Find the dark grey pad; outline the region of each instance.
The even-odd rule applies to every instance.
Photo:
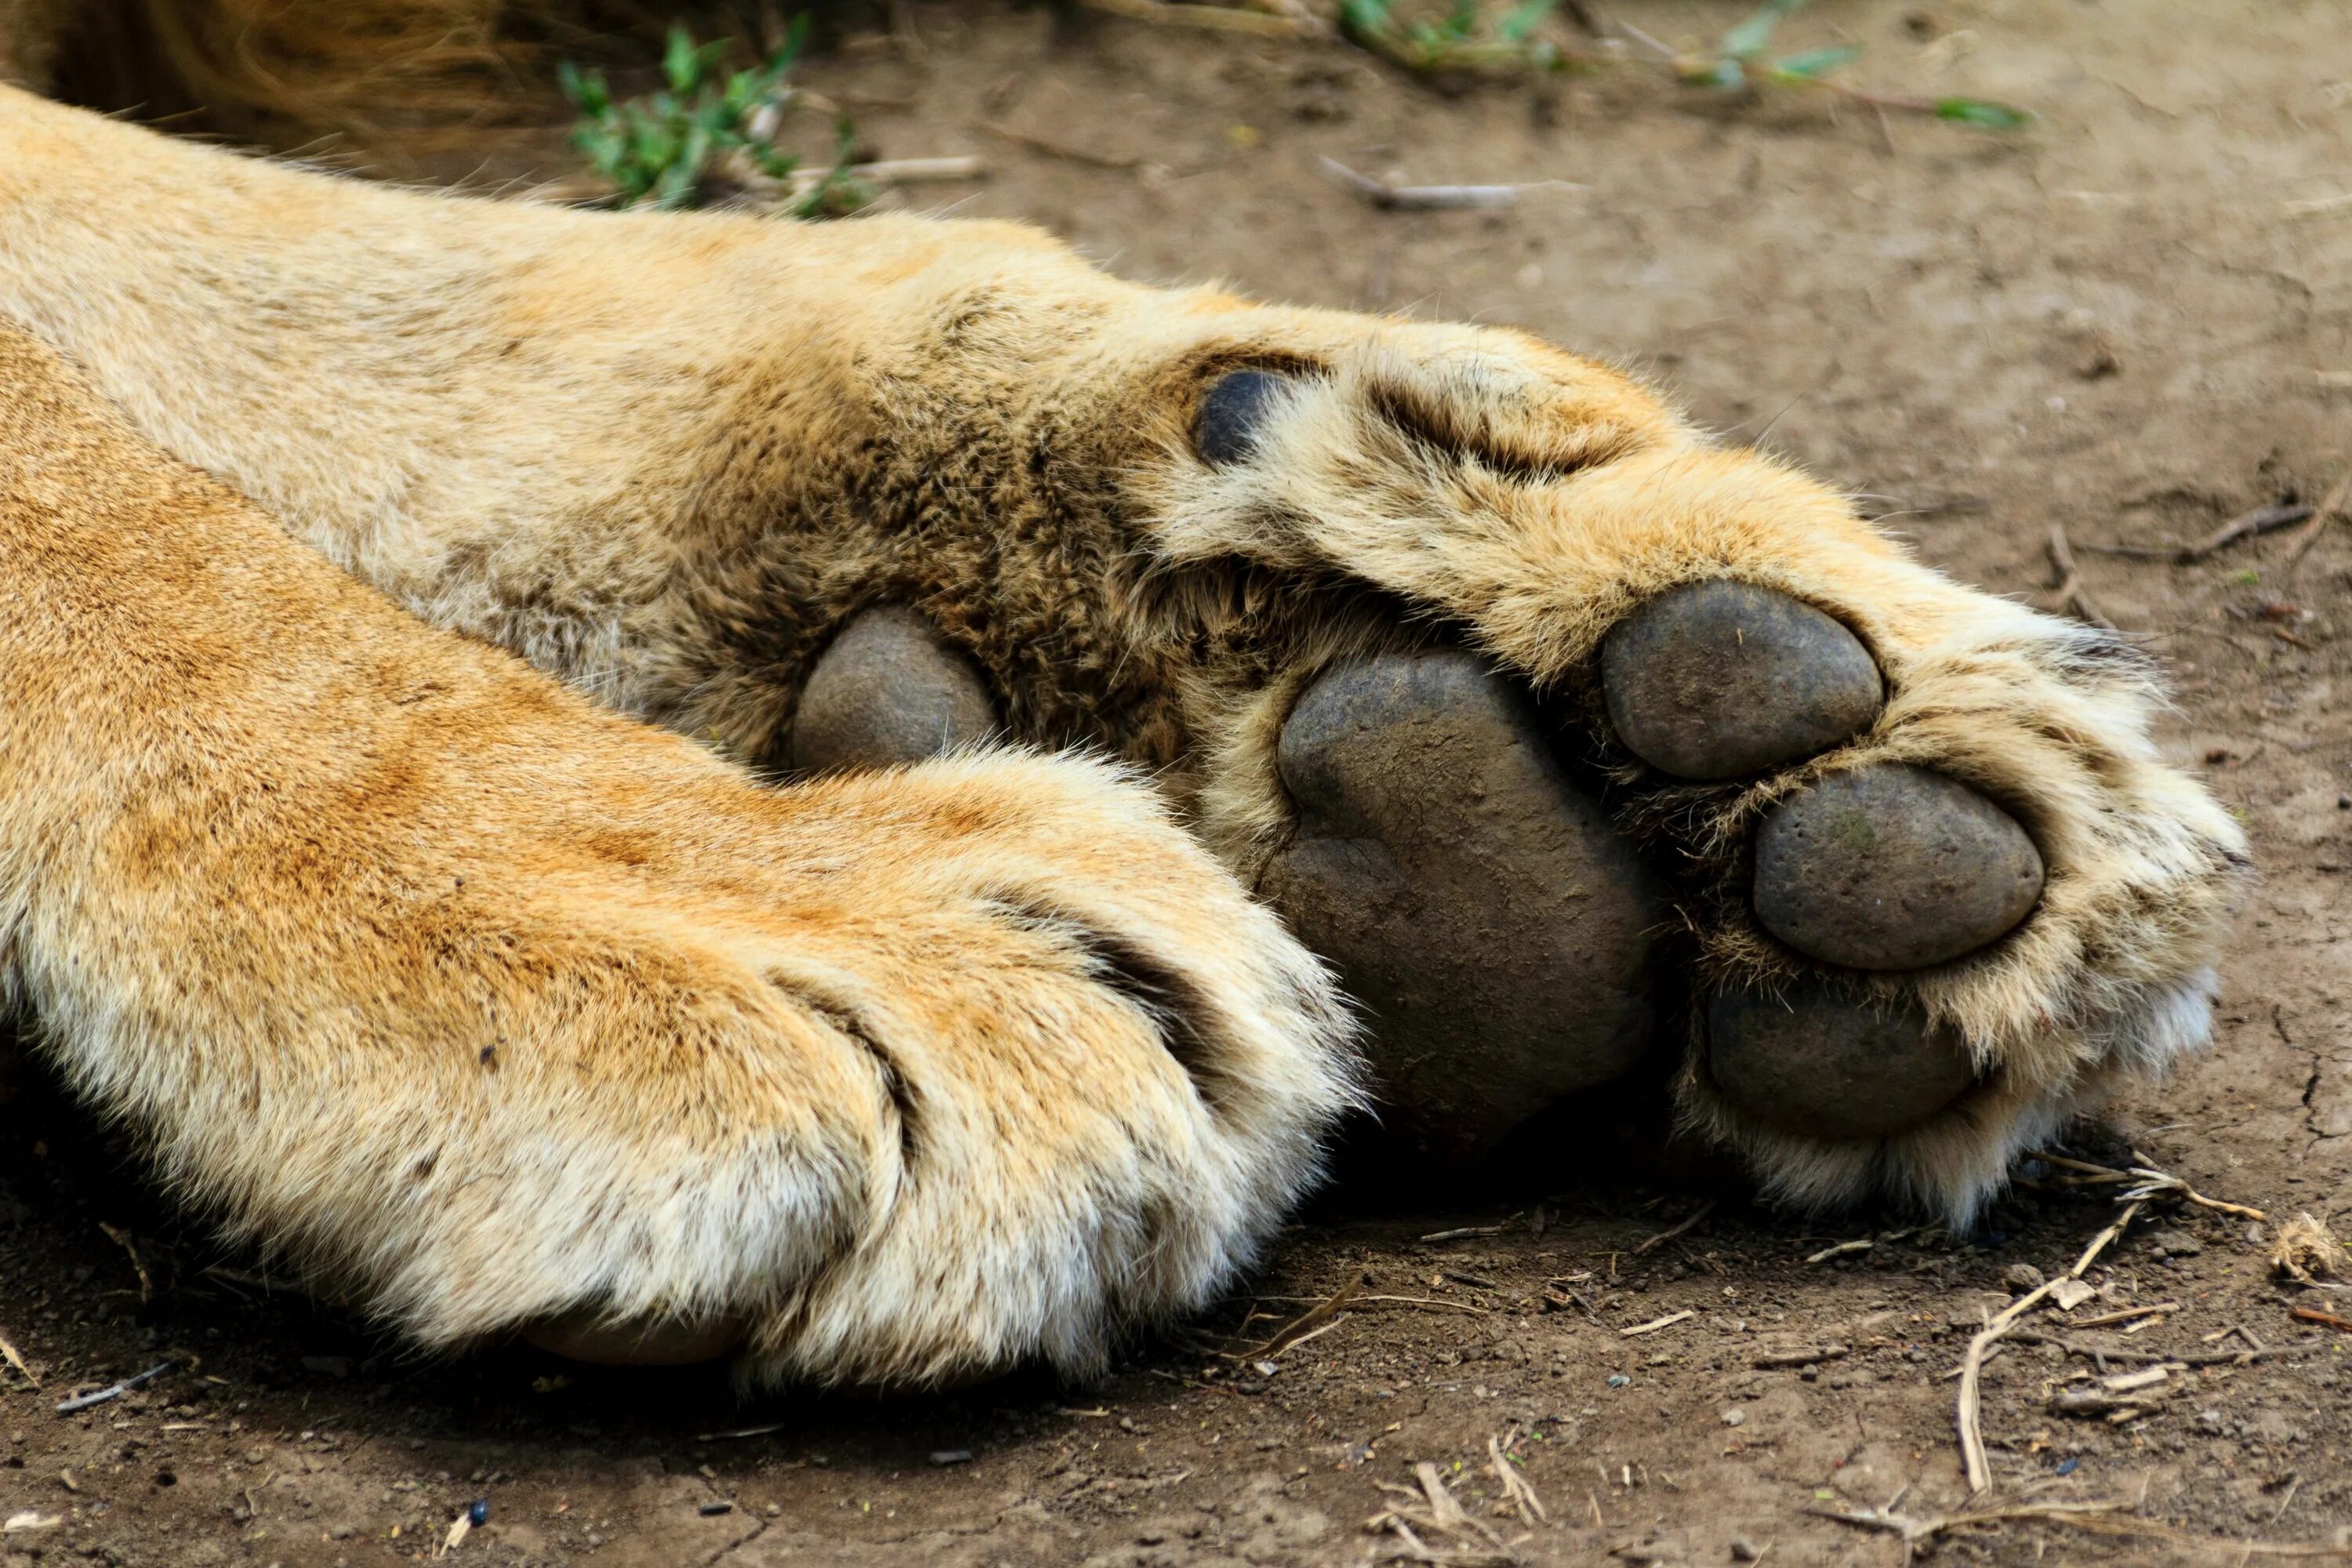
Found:
[[[1443,1154],[1475,1155],[1560,1094],[1618,1078],[1644,1048],[1653,1021],[1646,954],[1664,909],[1652,878],[1598,805],[1566,779],[1525,696],[1466,652],[1380,657],[1324,675],[1297,704],[1280,738],[1279,769],[1302,814],[1296,838],[1271,865],[1261,887],[1305,942],[1337,963],[1348,990],[1372,1013],[1370,1053],[1389,1105],[1388,1119]]]
[[[1959,956],[2006,933],[2030,912],[2042,892],[2044,866],[2032,842],[2013,818],[1979,793],[1945,775],[1906,764],[1882,763],[1822,779],[1774,807],[1765,817],[1756,837],[1754,909],[1765,927],[1793,948],[1828,963],[1869,971],[1926,967]]]
[[[1646,763],[1677,777],[1710,781],[1742,776],[1818,753],[1868,728],[1883,703],[1883,683],[1874,660],[1849,630],[1828,616],[1785,595],[1717,580],[1674,589],[1643,605],[1609,633],[1602,649],[1603,692],[1612,724],[1625,745]]]
[[[968,657],[947,644],[929,622],[909,608],[887,606],[866,611],[849,624],[818,659],[804,687],[795,717],[786,760],[796,769],[813,772],[878,767],[919,761],[991,736],[999,726],[995,708],[982,675]]]
[[[1708,1072],[1727,1100],[1762,1124],[1792,1134],[1835,1140],[1874,1138],[1898,1132],[1926,1121],[1969,1088],[1976,1077],[1963,1041],[1951,1030],[1929,1027],[1921,1015],[1907,1008],[1887,1014],[1815,987],[1800,986],[1784,994],[1722,994],[1709,1001],[1706,1016]]]

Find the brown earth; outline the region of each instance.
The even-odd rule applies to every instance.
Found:
[[[2033,106],[2042,125],[2012,138],[1796,99],[1718,105],[1638,71],[1444,94],[1348,52],[1030,11],[914,5],[921,57],[869,39],[812,69],[882,155],[985,154],[986,183],[914,193],[949,210],[1034,218],[1131,276],[1210,278],[1304,302],[1503,321],[1650,369],[1727,432],[1768,439],[1899,518],[1930,560],[1996,592],[2044,591],[2052,527],[2069,531],[2093,602],[2172,662],[2182,703],[2165,736],[2250,822],[2266,874],[2246,909],[2216,1049],[2169,1085],[2120,1107],[2077,1148],[2138,1152],[2217,1196],[2285,1215],[2352,1211],[2352,1025],[2347,1025],[2352,525],[2335,523],[2297,566],[2286,532],[2184,566],[2094,552],[2101,545],[2192,539],[2252,506],[2321,492],[2352,464],[2352,18],[2340,0],[2227,6],[2184,0],[1825,0],[1786,26],[1792,44],[1859,43],[1862,79],[1895,91],[1978,91]],[[488,1516],[450,1555],[488,1563],[1339,1563],[1410,1551],[1401,1534],[1366,1530],[1424,1463],[1522,1560],[1780,1563],[1899,1562],[1899,1541],[1820,1514],[1883,1505],[1924,1520],[1963,1500],[1948,1372],[2018,1269],[2061,1270],[2113,1213],[2101,1189],[2020,1191],[1968,1245],[1880,1215],[1812,1223],[1744,1208],[1736,1197],[1644,1254],[1701,1199],[1607,1179],[1326,1200],[1245,1296],[1085,1390],[1020,1379],[940,1399],[736,1402],[715,1376],[599,1374],[509,1350],[424,1364],[337,1312],[259,1284],[263,1263],[220,1253],[142,1187],[122,1152],[38,1081],[0,1113],[0,1326],[41,1381],[0,1372],[0,1512],[58,1521],[0,1533],[0,1562],[359,1566],[429,1553],[473,1499]],[[2238,1541],[2352,1541],[2352,1338],[2287,1314],[2352,1299],[2272,1283],[2248,1219],[2162,1204],[2088,1272],[2101,1293],[2073,1318],[2173,1302],[2150,1322],[2071,1330],[2045,1312],[1987,1369],[1984,1415],[2000,1503],[2123,1500],[2133,1530],[2170,1526],[2206,1545],[2020,1519],[1949,1534],[1936,1550],[1975,1562],[2242,1562]],[[1323,154],[1413,182],[1551,182],[1504,214],[1378,212],[1318,171]],[[2285,1354],[2176,1372],[2124,1420],[2053,1415],[2052,1392],[2157,1353],[2218,1354],[2259,1344]],[[1633,0],[1622,14],[1665,39],[1712,37],[1740,6]],[[1357,1280],[1362,1296],[1315,1339],[1252,1355],[1288,1318]],[[170,1359],[174,1369],[138,1392],[63,1416],[58,1400]],[[1488,1455],[1497,1437],[1549,1521],[1510,1518]],[[1468,1526],[1414,1529],[1433,1561],[1477,1562]],[[513,142],[485,150],[492,173],[563,165]],[[1058,153],[975,129],[1005,124]]]

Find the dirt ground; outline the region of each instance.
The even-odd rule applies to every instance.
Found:
[[[2264,867],[2231,961],[2217,1048],[2169,1085],[2121,1104],[2074,1147],[2109,1161],[2126,1150],[2271,1221],[2162,1203],[2087,1272],[2099,1293],[2070,1316],[2041,1311],[1985,1371],[1984,1424],[2001,1505],[2122,1501],[2119,1516],[2000,1520],[1922,1544],[1964,1562],[2242,1562],[2241,1542],[2352,1542],[2352,1338],[2289,1313],[2352,1310],[2352,1297],[2273,1282],[2262,1239],[2295,1211],[2352,1217],[2351,800],[2352,524],[2334,524],[2297,564],[2289,531],[2183,565],[2097,550],[2194,539],[2252,506],[2316,495],[2352,468],[2352,15],[2342,0],[1823,0],[1785,26],[1791,43],[1863,45],[1862,79],[1895,91],[1976,91],[2032,106],[2043,123],[2012,138],[1792,100],[1719,106],[1638,71],[1446,94],[1346,51],[982,5],[912,5],[920,57],[878,40],[831,53],[809,72],[882,156],[982,153],[985,182],[898,193],[893,204],[1035,219],[1129,276],[1228,280],[1301,302],[1505,321],[1650,370],[1716,427],[1783,449],[1892,514],[1934,563],[1999,593],[2042,593],[2053,527],[2069,531],[2091,601],[2171,663],[2180,698],[2164,741],[2245,816]],[[1963,1501],[1951,1375],[1970,1332],[2031,1269],[2059,1273],[2113,1215],[2112,1187],[2021,1189],[1966,1245],[1891,1214],[1806,1223],[1694,1189],[1571,1174],[1323,1201],[1244,1295],[1085,1389],[1027,1377],[935,1399],[736,1401],[717,1375],[597,1373],[511,1349],[428,1364],[215,1247],[144,1188],[122,1151],[39,1082],[0,1111],[0,1328],[38,1380],[0,1370],[0,1563],[356,1567],[436,1553],[478,1499],[486,1517],[448,1555],[493,1564],[1351,1564],[1413,1550],[1379,1514],[1429,1515],[1420,1464],[1479,1522],[1412,1529],[1427,1562],[1897,1563],[1898,1537],[1823,1516],[1881,1506],[1927,1521]],[[1319,172],[1322,155],[1406,182],[1545,182],[1507,213],[1377,212]],[[2195,1357],[2113,1420],[2053,1414],[2052,1394],[2175,1356]],[[1745,5],[1634,0],[1612,10],[1666,40],[1714,36]],[[1314,1337],[1268,1350],[1288,1321],[1349,1285],[1359,1294]],[[169,1361],[145,1387],[64,1415],[58,1402]],[[1495,1454],[1542,1500],[1548,1520],[1507,1507]],[[507,142],[479,167],[511,174],[531,154]]]

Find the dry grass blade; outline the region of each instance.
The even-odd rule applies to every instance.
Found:
[[[1344,1307],[1362,1291],[1361,1280],[1353,1279],[1330,1296],[1285,1325],[1261,1345],[1244,1352],[1225,1352],[1228,1359],[1245,1362],[1270,1358],[1337,1324]]]
[[[1549,1522],[1549,1513],[1537,1493],[1507,1456],[1499,1438],[1490,1436],[1488,1442],[1490,1467],[1505,1499],[1526,1522]]]
[[[138,1281],[140,1300],[143,1304],[152,1300],[152,1284],[151,1276],[137,1250],[129,1232],[101,1222],[99,1227],[107,1237],[123,1249],[130,1260]]]
[[[1646,1238],[1633,1249],[1633,1256],[1643,1256],[1666,1243],[1687,1234],[1703,1223],[1716,1209],[1718,1199],[1707,1198],[1688,1216],[1669,1229]]]
[[[2195,1205],[2240,1217],[2263,1222],[2268,1217],[2264,1210],[2214,1199],[2200,1193],[2180,1178],[2143,1164],[2120,1169],[2037,1150],[2031,1158],[2091,1177],[2103,1184],[2131,1184],[2129,1190],[2118,1194],[2118,1201],[2175,1195]]]
[[[40,1381],[27,1364],[17,1349],[5,1332],[0,1332],[0,1359],[4,1359],[34,1390],[39,1390]]]
[[[1151,25],[1180,26],[1265,37],[1296,39],[1326,37],[1328,29],[1314,17],[1233,9],[1206,4],[1174,4],[1165,0],[1080,0],[1087,8]]]

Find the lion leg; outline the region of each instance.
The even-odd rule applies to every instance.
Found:
[[[656,1361],[732,1351],[753,1379],[917,1384],[982,1373],[1029,1356],[1085,1369],[1129,1326],[1202,1302],[1248,1258],[1316,1171],[1320,1138],[1354,1092],[1337,1000],[1316,964],[1134,784],[1108,765],[1002,753],[769,792],[688,741],[598,710],[501,652],[424,626],[292,541],[247,500],[147,446],[47,348],[8,327],[0,352],[0,948],[44,1053],[72,1089],[134,1131],[174,1187],[432,1347],[521,1331],[584,1353]]]
[[[1214,848],[1315,936],[1372,1003],[1383,1064],[1475,1149],[1541,1095],[1618,1072],[1652,1009],[1670,1025],[1685,1117],[1747,1156],[1773,1192],[1814,1204],[1898,1192],[1963,1220],[2000,1182],[2010,1158],[2127,1071],[2159,1068],[2198,1044],[2244,840],[2213,800],[2155,754],[2153,671],[2115,637],[1969,590],[1916,563],[1825,488],[1759,454],[1713,447],[1626,377],[1515,333],[1254,306],[1211,290],[1151,290],[1109,279],[1031,230],[889,219],[813,227],[717,217],[618,217],[427,198],[254,163],[0,94],[0,300],[78,357],[150,437],[254,493],[293,531],[427,617],[503,644],[610,702],[772,767],[792,761],[797,705],[842,628],[882,604],[912,610],[981,679],[979,710],[1035,744],[1098,743],[1146,766]],[[67,170],[135,159],[143,177],[88,191]],[[944,713],[958,684],[919,654]]]

